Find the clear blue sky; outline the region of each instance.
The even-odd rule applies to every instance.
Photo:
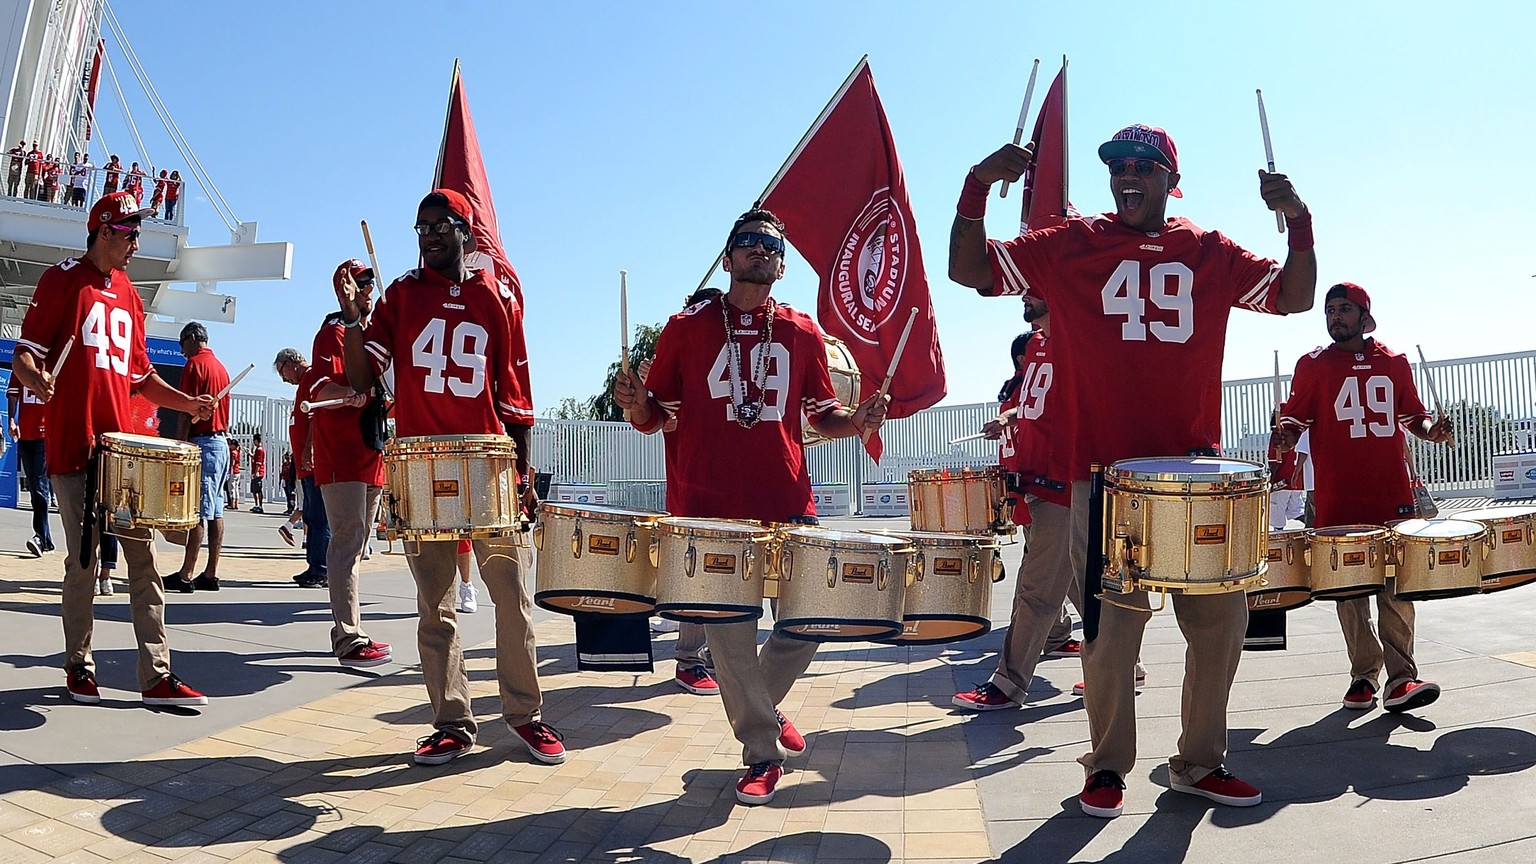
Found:
[[[1016,301],[980,298],[944,278],[948,230],[965,170],[1010,137],[1032,58],[1043,60],[1036,104],[1064,54],[1069,55],[1071,198],[1086,213],[1112,207],[1096,144],[1132,121],[1167,127],[1179,145],[1186,197],[1169,208],[1260,253],[1282,257],[1285,243],[1258,198],[1255,172],[1263,158],[1252,91],[1264,88],[1279,168],[1290,173],[1315,215],[1321,285],[1354,280],[1373,293],[1382,342],[1404,351],[1421,342],[1432,359],[1531,349],[1536,256],[1521,147],[1536,138],[1529,88],[1536,75],[1531,4],[1355,3],[652,3],[127,3],[115,7],[167,106],[241,219],[259,221],[261,238],[295,244],[292,281],[224,285],[239,298],[238,324],[212,328],[213,345],[231,368],[257,363],[242,391],[290,395],[269,368],[278,347],[308,346],[320,318],[335,306],[328,278],[338,260],[364,254],[357,220],[372,225],[383,269],[392,276],[414,265],[413,207],[432,179],[454,57],[461,60],[509,255],[523,278],[535,396],[541,413],[562,397],[594,394],[617,351],[617,271],[629,270],[631,323],[662,321],[699,282],[736,214],[748,207],[861,54],[867,53],[902,157],[929,270],[953,403],[989,400],[1008,371],[1005,346],[1022,325]],[[1285,368],[1326,338],[1320,312],[1284,318],[1235,313],[1224,377],[1267,376],[1278,348]],[[198,188],[189,189],[194,244],[222,243],[226,233]],[[816,276],[792,256],[780,299],[813,310]],[[129,96],[157,164],[180,164],[142,99]],[[987,224],[993,237],[1017,231],[1017,199],[993,197]],[[103,104],[104,130],[119,152],[127,146],[115,108]]]

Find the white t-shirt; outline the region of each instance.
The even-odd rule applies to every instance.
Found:
[[[89,175],[92,167],[89,162],[79,162],[71,165],[69,174],[71,187],[84,189],[87,185]]]
[[[1313,461],[1310,457],[1310,430],[1305,430],[1300,436],[1294,449],[1299,458],[1305,456],[1302,466],[1303,476],[1302,491],[1314,491],[1314,475],[1313,471],[1314,465]]]

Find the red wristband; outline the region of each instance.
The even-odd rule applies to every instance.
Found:
[[[990,186],[984,184],[974,176],[974,166],[967,174],[957,206],[957,214],[962,218],[972,221],[979,221],[984,219]]]
[[[1288,248],[1293,251],[1307,251],[1314,248],[1314,238],[1310,211],[1304,211],[1302,216],[1294,219],[1287,217],[1286,221],[1288,236]]]

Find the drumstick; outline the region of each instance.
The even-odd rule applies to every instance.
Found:
[[[972,440],[980,439],[986,437],[986,432],[979,432],[960,437],[949,441],[950,446],[960,443]]]
[[[57,359],[50,373],[51,376],[56,379],[61,371],[66,360],[75,342],[75,336],[70,336],[61,350]]]
[[[336,407],[345,404],[347,400],[344,398],[338,398],[314,402],[302,401],[298,404],[301,412],[308,413],[314,410],[319,409]]]
[[[254,369],[254,363],[250,364],[233,379],[215,396],[214,402],[222,401],[247,374]]]
[[[1039,62],[1038,57],[1034,61],[1016,127],[1016,131],[1013,140],[1014,145],[1020,145],[1027,122],[1029,108],[1032,100],[1032,93],[1035,85]],[[1000,192],[1000,197],[1006,197],[1010,181],[1004,180]]]
[[[901,357],[903,353],[918,311],[918,307],[911,307],[908,320],[900,337],[892,356],[887,375],[874,398],[879,399],[886,396],[891,385]],[[861,433],[861,439],[867,442],[872,432],[868,431]]]
[[[627,312],[627,271],[620,269],[620,278],[619,308],[621,323],[621,371],[624,376],[628,377],[630,373],[629,356],[630,352]],[[627,421],[630,417],[630,410],[624,410],[624,416]]]
[[[1276,173],[1275,164],[1268,122],[1261,89],[1256,89],[1258,110],[1267,168],[1270,173]],[[1284,214],[1276,210],[1275,215],[1278,232],[1285,233],[1285,223]]]
[[[375,281],[375,285],[382,285],[382,274],[378,264],[367,221],[361,219],[361,228],[365,244],[366,250],[370,260],[370,266],[373,271]]]
[[[1416,345],[1421,363],[1421,367],[1431,396],[1434,403],[1437,416],[1442,417],[1446,416],[1433,378],[1429,371],[1425,357],[1421,346]],[[1448,446],[1455,447],[1453,428],[1447,442]]]
[[[1274,368],[1272,388],[1275,415],[1272,421],[1272,426],[1277,426],[1279,421],[1279,414],[1283,403],[1281,393],[1282,392],[1279,354],[1278,350],[1274,350]]]

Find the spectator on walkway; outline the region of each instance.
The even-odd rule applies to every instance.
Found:
[[[238,439],[231,436],[229,440],[230,452],[230,471],[225,480],[223,486],[227,509],[238,510],[240,498],[239,484],[241,471],[242,449]]]
[[[328,587],[327,561],[331,532],[323,500],[313,474],[314,469],[310,414],[300,410],[303,394],[309,392],[320,373],[310,365],[302,352],[294,348],[283,348],[274,359],[274,368],[284,382],[297,386],[289,429],[290,446],[294,456],[297,478],[302,490],[301,513],[306,535],[305,547],[307,568],[293,579],[301,587],[311,588]],[[278,529],[285,542],[293,546],[292,530],[286,523]]]
[[[20,193],[22,176],[27,157],[26,142],[22,139],[17,146],[8,150],[7,179],[7,196],[16,197]]]
[[[288,516],[292,515],[297,506],[296,493],[297,486],[296,479],[296,471],[293,454],[290,452],[284,456],[280,471],[280,479],[285,498],[286,507],[283,515]]]
[[[149,205],[153,212],[151,215],[159,218],[161,207],[165,199],[166,189],[168,182],[168,172],[163,169],[159,172],[159,176],[154,180],[154,189],[150,205]]]
[[[40,187],[39,179],[41,168],[44,161],[44,155],[40,149],[39,142],[34,141],[32,149],[27,155],[27,160],[25,166],[25,197],[29,199],[38,199]]]
[[[181,192],[182,181],[178,170],[172,170],[166,186],[165,199],[165,220],[174,221],[176,208]]]
[[[50,203],[55,203],[57,194],[61,169],[58,159],[52,154],[48,154],[41,168],[42,184],[40,200]]]
[[[137,162],[133,162],[125,180],[124,190],[134,195],[135,199],[142,203],[144,181],[148,178],[148,174],[141,168]]]
[[[111,155],[109,161],[104,167],[104,189],[103,194],[110,194],[118,190],[123,170],[118,155]]]
[[[251,512],[258,514],[264,514],[264,483],[266,468],[266,451],[263,445],[262,437],[258,432],[253,439],[252,467],[250,483],[250,488],[254,503]]]
[[[90,175],[92,168],[87,154],[76,153],[69,172],[69,198],[68,203],[74,206],[83,208],[86,201]]]

